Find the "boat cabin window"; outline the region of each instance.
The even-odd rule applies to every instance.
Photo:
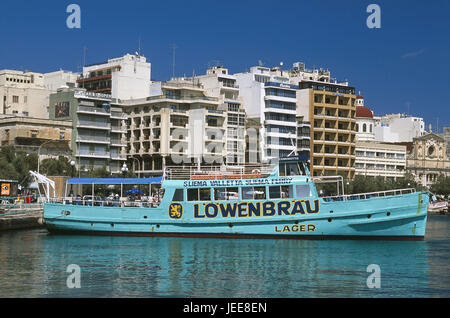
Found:
[[[293,162],[291,163],[280,163],[279,166],[279,176],[293,176],[306,175],[304,168],[303,163],[299,162]]]
[[[293,186],[291,185],[287,185],[285,186],[270,186],[269,189],[269,195],[270,199],[287,198],[292,198],[294,197],[293,192]]]
[[[187,190],[188,201],[210,201],[211,199],[211,189],[209,188],[193,188]]]
[[[264,187],[243,187],[241,188],[242,194],[242,199],[245,200],[262,200],[266,199],[266,188]]]
[[[175,189],[172,201],[184,201],[183,194],[183,189]]]
[[[308,197],[312,196],[311,190],[309,184],[300,185],[296,185],[296,197],[299,198]]]
[[[214,191],[214,200],[238,200],[239,198],[238,192],[238,188],[215,188]]]

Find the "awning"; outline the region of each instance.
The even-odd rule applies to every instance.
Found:
[[[68,184],[131,184],[135,185],[142,184],[161,184],[162,181],[162,177],[154,177],[150,178],[73,178],[68,180]]]

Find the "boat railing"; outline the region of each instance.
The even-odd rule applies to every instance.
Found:
[[[407,188],[403,189],[397,189],[381,191],[365,193],[353,194],[342,195],[330,196],[322,197],[323,200],[327,202],[339,201],[356,200],[360,200],[381,197],[385,197],[390,196],[407,194],[416,192],[417,191],[413,188]]]
[[[162,198],[154,200],[153,199],[149,200],[134,200],[134,201],[122,199],[118,200],[104,200],[80,199],[69,197],[53,197],[46,202],[50,203],[54,203],[66,205],[89,206],[112,207],[130,207],[151,208],[158,207],[162,200]]]
[[[275,166],[274,164],[248,164],[244,165],[226,165],[204,166],[166,166],[164,172],[164,180],[196,180],[219,179],[239,179],[262,178],[268,177],[274,170]]]

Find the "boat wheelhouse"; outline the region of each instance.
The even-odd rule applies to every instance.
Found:
[[[344,194],[343,180],[339,177],[310,178],[307,161],[299,157],[280,159],[277,163],[263,165],[166,167],[161,179],[153,179],[153,183],[161,183],[161,188],[146,199],[134,200],[132,204],[123,195],[113,204],[105,200],[95,203],[95,185],[92,180],[84,180],[92,185],[92,205],[88,201],[79,204],[71,197],[59,198],[45,204],[44,211],[44,220],[49,231],[107,235],[172,236],[195,237],[251,237],[274,238],[343,239],[392,239],[423,240],[425,235],[428,200],[428,193],[407,189],[348,195]],[[315,186],[316,182],[336,182],[339,190],[338,195],[330,197],[320,197]],[[138,181],[121,179],[122,184]]]

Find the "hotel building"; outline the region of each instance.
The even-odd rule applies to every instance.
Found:
[[[72,120],[72,136],[71,140],[72,158],[76,163],[77,169],[85,171],[105,167],[112,173],[119,173],[122,165],[126,160],[126,122],[127,116],[123,114],[121,106],[107,94],[93,93],[81,89],[63,88],[56,93],[50,95],[50,119],[57,121]]]
[[[355,158],[356,124],[355,118],[356,112],[355,102],[356,98],[355,93],[355,89],[346,83],[329,82],[325,82],[326,78],[321,81],[302,80],[299,84],[298,103],[297,107],[299,115],[303,115],[311,124],[311,135],[312,139],[310,147],[311,155],[311,172],[313,176],[341,175],[345,178],[352,179],[355,173]]]
[[[226,136],[228,115],[227,110],[217,97],[207,96],[202,85],[186,79],[179,78],[164,82],[154,82],[150,88],[150,97],[132,100],[124,100],[121,104],[128,117],[127,126],[127,152],[135,167],[135,173],[142,175],[160,175],[166,166],[183,164],[190,165],[195,163],[210,164],[220,164],[227,155],[227,141]]]
[[[259,121],[260,131],[256,134],[260,137],[256,148],[261,150],[261,161],[265,162],[271,159],[292,155],[296,153],[297,149],[297,96],[298,86],[289,83],[288,73],[274,69],[261,66],[251,68],[249,72],[233,74],[237,80],[239,87],[239,93],[247,115],[247,118]],[[253,128],[259,127],[254,125]]]

